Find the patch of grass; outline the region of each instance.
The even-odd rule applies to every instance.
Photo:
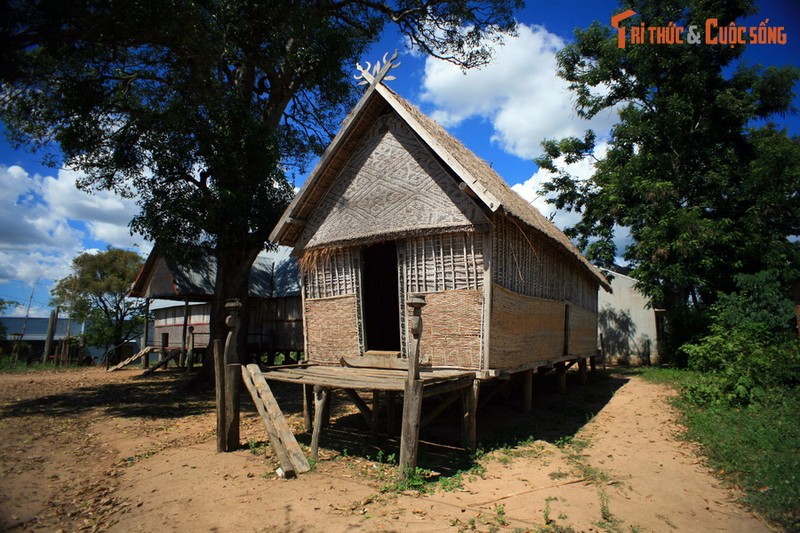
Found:
[[[417,467],[408,469],[404,478],[399,475],[399,472],[395,474],[394,479],[381,487],[381,492],[392,492],[415,491],[422,494],[429,493],[433,491],[432,483],[433,479],[433,473],[428,470]]]
[[[69,371],[88,367],[72,364],[66,364],[57,366],[50,362],[46,363],[35,362],[29,365],[26,364],[24,360],[20,359],[13,365],[10,356],[6,355],[0,358],[0,372],[5,373],[49,372],[60,371]]]
[[[569,474],[570,473],[559,470],[558,471],[550,472],[548,475],[549,478],[553,480],[558,480],[568,478]]]
[[[746,493],[745,502],[764,516],[791,531],[800,531],[800,419],[800,388],[796,388],[768,395],[760,403],[742,407],[719,405],[701,407],[681,397],[675,403],[683,415],[683,421],[687,428],[686,437],[701,444],[709,459],[710,466],[725,479],[741,487]],[[697,378],[697,373],[682,370],[648,369],[641,376],[652,382],[667,383],[678,388],[684,388]]]

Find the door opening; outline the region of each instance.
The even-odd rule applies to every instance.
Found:
[[[400,339],[397,248],[395,242],[389,241],[365,247],[363,251],[362,291],[361,289],[365,332],[365,350],[400,352]]]

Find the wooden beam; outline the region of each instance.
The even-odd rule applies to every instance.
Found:
[[[423,428],[427,426],[447,410],[455,402],[460,399],[461,395],[460,391],[453,392],[445,398],[422,419],[421,426]]]
[[[347,395],[356,406],[360,412],[364,419],[368,427],[372,428],[373,416],[372,411],[366,403],[358,394],[354,389],[343,389]]]
[[[314,386],[314,420],[311,447],[311,458],[313,462],[318,462],[318,452],[321,429],[323,421],[323,412],[328,401],[328,397],[329,393],[328,389],[317,386]]]
[[[588,382],[587,363],[587,359],[583,357],[578,360],[580,380],[580,384],[585,384]]]

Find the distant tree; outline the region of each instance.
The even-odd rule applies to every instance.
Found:
[[[0,315],[4,314],[8,307],[16,305],[17,303],[13,301],[9,301],[0,299]],[[6,338],[6,330],[4,325],[0,322],[0,341],[4,341]]]
[[[135,277],[143,264],[143,259],[134,252],[109,247],[106,251],[97,253],[83,253],[74,258],[72,264],[72,274],[59,280],[51,291],[52,297],[51,304],[66,310],[70,317],[86,323],[87,344],[105,347],[107,362],[116,362],[119,346],[141,334],[144,321],[144,304],[140,301],[126,296]]]
[[[707,309],[719,295],[736,290],[737,275],[769,271],[786,281],[794,276],[800,263],[800,250],[792,236],[800,235],[800,141],[769,123],[770,118],[792,112],[793,89],[800,72],[792,66],[783,68],[737,65],[745,45],[657,45],[628,43],[624,50],[618,46],[617,32],[605,21],[576,32],[576,40],[558,53],[559,75],[568,81],[575,96],[578,116],[589,118],[614,108],[619,114],[619,123],[613,128],[606,155],[597,159],[593,176],[587,180],[578,179],[558,164],[559,157],[568,162],[596,156],[597,137],[590,131],[583,137],[544,141],[545,155],[536,162],[557,175],[543,187],[557,207],[581,213],[579,222],[567,231],[592,260],[609,267],[619,253],[633,266],[632,274],[657,307]],[[634,0],[622,2],[621,9],[633,9],[637,13],[622,25],[696,26],[703,29],[707,18],[716,18],[720,28],[755,11],[754,2],[747,0],[668,0],[657,2]],[[629,229],[632,243],[618,251],[613,240],[620,227]]]
[[[29,147],[57,143],[66,164],[87,173],[79,185],[86,189],[112,189],[125,194],[138,194],[141,209],[132,226],[159,244],[166,254],[185,259],[202,254],[214,256],[217,266],[211,324],[211,339],[224,336],[224,300],[237,297],[244,302],[240,344],[247,335],[248,274],[257,254],[265,248],[268,235],[294,193],[286,177],[287,170],[300,169],[327,145],[354,97],[353,66],[391,23],[422,51],[471,68],[489,60],[487,41],[515,29],[513,10],[521,6],[521,0],[441,0],[339,1],[225,0],[221,1],[141,0],[133,3],[104,0],[66,0],[34,2],[11,0],[0,24],[0,116],[14,140]]]

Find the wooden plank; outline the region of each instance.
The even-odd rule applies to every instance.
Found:
[[[297,473],[304,473],[311,469],[307,460],[289,427],[268,385],[256,364],[248,364],[247,369],[250,374],[259,396],[264,403],[265,408],[275,427],[279,437],[289,456],[294,466]]]
[[[119,370],[141,357],[149,356],[150,353],[156,349],[152,347],[146,347],[130,357],[121,362],[115,366],[106,371],[111,372]]]
[[[341,358],[341,362],[347,367],[364,368],[369,368],[382,369],[380,368],[403,370],[407,368],[407,362],[393,354],[397,353],[393,351],[391,355],[379,355],[368,353],[362,356],[350,357],[345,357]]]
[[[156,365],[146,370],[142,373],[142,376],[147,376],[153,373],[157,370],[165,366],[179,354],[179,352],[171,352],[165,356],[162,354],[159,359],[160,359]]]
[[[317,462],[318,456],[319,441],[323,419],[323,412],[328,399],[328,391],[325,387],[315,386],[314,389],[314,420],[311,447],[311,458],[313,462]]]
[[[277,455],[282,468],[286,477],[289,478],[296,476],[295,468],[285,449],[278,433],[260,397],[249,370],[245,367],[241,367],[242,379],[261,417],[267,432],[268,436]]]

